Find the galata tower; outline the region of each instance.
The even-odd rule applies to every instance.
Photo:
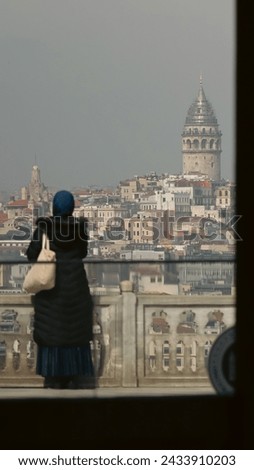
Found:
[[[200,85],[198,95],[196,99],[190,107],[188,111],[182,135],[183,174],[207,175],[211,180],[220,181],[221,177],[220,165],[221,147],[221,134],[216,117],[212,107],[205,95],[202,84],[202,75],[200,78]]]

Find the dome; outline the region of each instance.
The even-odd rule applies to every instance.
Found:
[[[200,79],[200,86],[198,96],[189,108],[185,122],[185,126],[188,125],[207,125],[216,126],[218,125],[216,116],[210,103],[206,98],[202,85],[202,81]]]

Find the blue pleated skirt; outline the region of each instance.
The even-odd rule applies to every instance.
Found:
[[[80,347],[54,347],[38,346],[36,370],[36,373],[44,377],[67,376],[79,376],[94,377],[94,370],[90,346],[90,344]]]

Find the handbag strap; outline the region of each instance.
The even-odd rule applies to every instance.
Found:
[[[50,249],[49,240],[46,234],[43,231],[42,242],[42,249],[44,249],[44,248],[49,250]]]

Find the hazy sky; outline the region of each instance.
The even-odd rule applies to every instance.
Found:
[[[0,0],[0,190],[18,188],[28,184],[35,159],[41,170],[42,181],[48,186],[71,189],[77,186],[102,185],[117,185],[120,180],[154,171],[160,174],[165,172],[182,173],[181,136],[188,108],[198,95],[200,73],[202,73],[204,91],[216,114],[222,135],[222,177],[234,180],[235,145],[235,2],[231,0]]]

